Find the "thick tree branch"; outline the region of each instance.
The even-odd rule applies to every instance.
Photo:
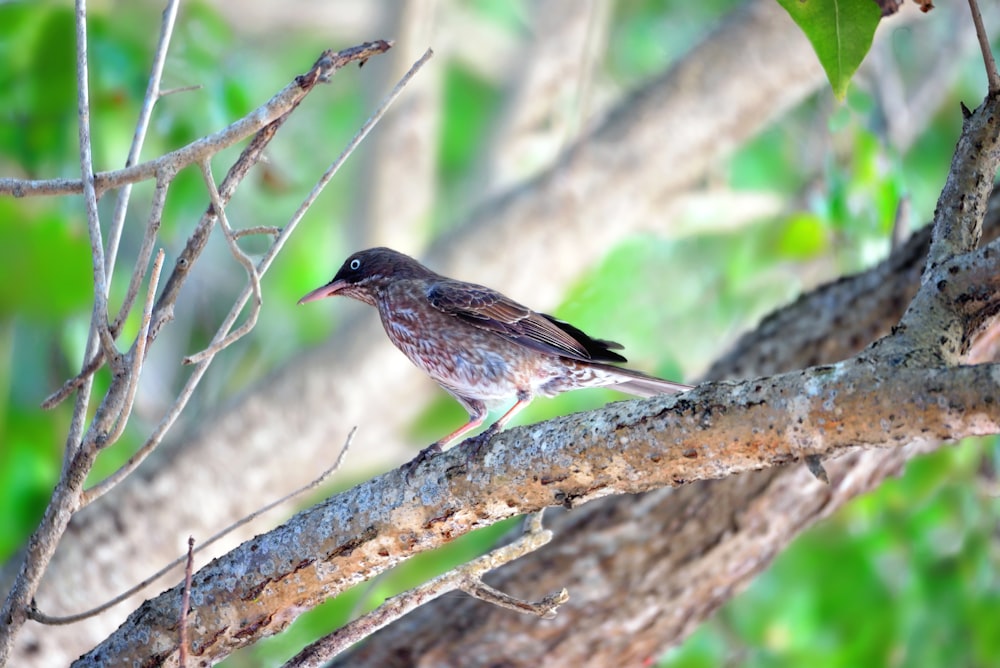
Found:
[[[394,470],[300,513],[287,524],[253,539],[199,571],[192,580],[197,604],[192,611],[191,650],[203,661],[217,661],[239,647],[282,630],[302,611],[423,551],[437,547],[473,529],[554,505],[570,507],[610,494],[635,493],[783,465],[809,454],[829,456],[869,447],[886,447],[1000,432],[1000,367],[992,365],[931,369],[891,367],[863,355],[843,363],[738,383],[709,383],[682,395],[611,404],[601,410],[564,417],[497,435],[471,465],[460,447],[430,461],[408,486],[403,470]],[[153,659],[155,665],[169,665],[177,652],[175,627],[182,588],[177,587],[143,604],[113,635],[73,665],[93,666]]]
[[[957,255],[975,248],[981,235],[981,227],[1000,157],[1000,118],[997,114],[1000,103],[1000,93],[991,93],[975,112],[965,112],[963,130],[954,154],[951,169],[938,201],[934,217],[934,230],[924,278],[941,263]]]

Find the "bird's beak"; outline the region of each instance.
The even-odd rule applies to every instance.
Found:
[[[297,304],[302,304],[335,295],[348,284],[342,280],[334,280],[329,283],[310,292],[301,298]]]

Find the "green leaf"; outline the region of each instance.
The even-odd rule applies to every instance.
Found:
[[[880,12],[874,0],[777,0],[808,37],[827,75],[836,96],[841,100],[845,97],[848,83],[869,50],[875,30],[880,19]]]

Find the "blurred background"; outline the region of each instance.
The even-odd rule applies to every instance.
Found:
[[[200,88],[167,96],[158,104],[142,155],[147,160],[215,131],[254,109],[309,66],[321,52],[384,37],[397,40],[391,53],[342,72],[314,92],[288,122],[227,210],[233,226],[282,225],[395,80],[429,46],[436,54],[400,99],[394,121],[379,127],[327,188],[264,280],[264,309],[254,332],[218,357],[176,432],[196,426],[361,314],[361,308],[338,300],[296,308],[299,296],[328,280],[347,254],[361,247],[386,244],[418,256],[442,241],[485,204],[545,172],[627,95],[678,62],[742,3],[724,0],[695,3],[661,0],[567,3],[424,0],[412,2],[218,2],[182,4],[162,86]],[[899,201],[907,197],[912,227],[930,220],[960,126],[959,101],[975,107],[986,89],[981,60],[964,12],[946,6],[925,16],[908,13],[886,24],[843,103],[823,84],[777,120],[718,159],[694,187],[672,195],[659,217],[613,237],[592,262],[575,268],[556,301],[466,270],[455,277],[485,283],[625,346],[630,366],[689,383],[765,314],[822,282],[862,270],[888,255]],[[801,537],[752,586],[661,661],[663,666],[997,665],[1000,661],[1000,510],[996,439],[977,439],[914,461],[903,476],[862,497]],[[93,294],[86,223],[78,197],[0,199],[0,526],[0,562],[9,558],[34,528],[58,476],[70,405],[44,413],[38,404],[81,366]],[[27,178],[71,177],[78,172],[72,7],[66,2],[0,3],[0,175]],[[147,437],[187,376],[179,358],[205,347],[246,278],[218,237],[213,240],[151,355],[128,432],[98,463],[95,479],[114,471]],[[159,3],[91,2],[90,37],[95,165],[100,171],[120,167],[128,148],[157,36]],[[229,659],[229,666],[272,665],[323,632],[394,593],[486,549],[509,525],[475,533],[306,614],[287,632]],[[160,235],[169,267],[207,203],[198,170],[188,169],[172,185]],[[422,408],[400,436],[411,454],[466,418],[456,403],[428,383]],[[594,407],[620,395],[595,390],[537,402],[519,419],[523,423]],[[401,463],[405,455],[370,448],[321,495]],[[514,240],[507,247],[483,249],[545,286],[549,268]],[[136,185],[123,245],[123,259],[139,247],[152,186]],[[113,278],[112,305],[124,297],[130,267]],[[219,178],[238,153],[238,146],[212,163]],[[268,240],[251,237],[242,242],[248,253],[264,253]],[[97,376],[97,393],[107,387],[107,376]]]

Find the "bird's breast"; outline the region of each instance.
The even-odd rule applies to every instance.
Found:
[[[481,328],[438,310],[428,303],[404,292],[385,295],[378,305],[382,323],[389,338],[412,362],[445,388],[459,395],[477,398],[487,402],[505,400],[516,395],[519,390],[536,386],[547,374],[537,366],[546,362],[544,357],[494,332]]]

